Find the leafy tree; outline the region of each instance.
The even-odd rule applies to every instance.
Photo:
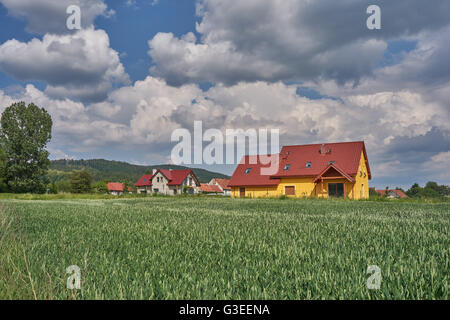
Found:
[[[98,193],[104,194],[108,192],[107,186],[107,182],[105,181],[102,181],[98,182],[93,185],[93,189]]]
[[[379,194],[377,193],[375,188],[370,188],[369,191],[369,196],[372,197],[379,197]]]
[[[53,182],[52,184],[51,182],[48,193],[51,194],[58,194],[58,189],[56,183]]]
[[[4,150],[0,147],[0,192],[5,192],[7,191],[6,176],[7,156]]]
[[[422,188],[418,185],[420,184],[416,183],[412,185],[412,187],[405,193],[410,197],[415,197],[419,195],[422,191]]]
[[[422,198],[441,198],[443,199],[450,194],[449,191],[449,187],[445,185],[438,185],[438,183],[430,181],[426,184],[424,188],[421,188],[416,182],[406,193],[407,195],[411,197]]]
[[[12,192],[17,193],[29,192],[42,193],[46,191],[46,186],[48,182],[45,176],[48,170],[50,163],[48,158],[49,153],[44,149],[51,138],[52,119],[45,109],[40,108],[32,103],[27,106],[23,102],[13,104],[3,112],[1,118],[0,143],[7,155],[6,176],[6,181]]]
[[[73,171],[73,172],[70,176],[71,188],[71,192],[74,193],[87,193],[91,192],[91,188],[92,178],[88,171],[84,170],[80,171]]]
[[[67,193],[71,192],[71,182],[69,178],[64,178],[55,182],[56,187],[59,192],[63,192]]]

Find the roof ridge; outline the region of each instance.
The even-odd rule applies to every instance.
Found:
[[[288,147],[308,146],[320,146],[324,144],[326,145],[335,144],[342,144],[359,143],[364,143],[364,141],[362,139],[361,141],[357,141],[339,142],[327,142],[321,143],[307,144],[303,144],[287,145],[283,146],[283,148]]]

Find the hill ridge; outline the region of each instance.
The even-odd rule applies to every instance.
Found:
[[[86,170],[92,175],[94,182],[102,181],[104,180],[113,181],[128,182],[134,184],[144,175],[147,170],[160,169],[167,169],[180,170],[191,169],[196,175],[202,183],[206,183],[215,178],[230,178],[227,175],[203,169],[168,164],[154,165],[139,165],[131,164],[125,161],[121,161],[101,159],[82,159],[78,160],[66,159],[60,159],[58,160],[52,160],[50,166],[51,176],[56,177],[63,175],[66,175],[73,170]],[[51,180],[58,180],[57,178]]]

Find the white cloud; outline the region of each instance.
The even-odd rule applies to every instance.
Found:
[[[66,97],[83,101],[100,101],[105,99],[108,91],[112,88],[112,84],[129,84],[129,79],[116,51],[110,48],[109,37],[103,30],[96,30],[88,28],[69,35],[58,35],[46,34],[41,41],[35,38],[26,43],[15,40],[10,40],[0,45],[0,71],[6,72],[20,80],[42,80],[48,83],[47,94],[53,97],[62,98]]]
[[[191,32],[178,39],[169,33],[158,33],[149,43],[150,49],[149,53],[155,65],[152,69],[153,74],[164,78],[171,84],[180,85],[188,82],[207,81],[218,83],[235,84],[241,81],[297,81],[332,80],[342,84],[347,82],[351,85],[357,84],[360,79],[372,75],[374,69],[382,59],[389,40],[401,39],[405,37],[417,38],[421,32],[442,28],[450,24],[447,14],[450,10],[450,2],[438,0],[431,6],[422,0],[392,1],[383,3],[383,28],[377,32],[369,31],[365,25],[366,11],[370,1],[353,0],[332,2],[327,0],[260,0],[256,1],[226,0],[200,0],[197,4],[197,13],[201,20],[196,26],[197,31],[202,37],[198,40]],[[404,10],[405,6],[415,9]]]
[[[449,153],[438,155],[450,140],[450,130],[445,108],[438,104],[424,101],[420,94],[406,91],[377,93],[373,95],[361,95],[344,97],[340,100],[324,99],[313,100],[297,95],[297,85],[287,85],[280,82],[271,84],[266,82],[242,83],[228,87],[219,84],[204,92],[194,85],[175,87],[167,85],[164,80],[149,77],[132,85],[113,91],[105,102],[87,105],[69,100],[55,100],[29,84],[20,95],[20,100],[31,101],[48,110],[54,121],[52,148],[55,154],[71,154],[95,152],[95,156],[108,153],[113,149],[120,154],[126,154],[132,159],[150,163],[165,161],[174,145],[170,141],[172,130],[181,127],[191,129],[194,120],[204,120],[204,129],[213,128],[222,129],[279,128],[281,133],[281,145],[358,140],[366,140],[374,177],[409,177],[412,172],[434,176],[441,170]],[[0,90],[0,102],[8,103],[19,99],[10,97]],[[437,164],[431,171],[423,169],[422,164],[428,160]],[[416,151],[407,144],[421,141],[422,145]],[[439,138],[439,149],[433,148],[433,141]]]
[[[0,0],[0,2],[8,9],[8,13],[13,16],[26,19],[28,23],[27,27],[27,31],[40,34],[51,33],[59,34],[69,32],[66,26],[67,17],[69,16],[66,12],[68,6],[73,5],[78,5],[81,10],[82,27],[87,28],[91,27],[96,17],[102,15],[108,17],[114,14],[114,10],[109,10],[103,0]]]

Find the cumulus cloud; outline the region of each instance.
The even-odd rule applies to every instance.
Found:
[[[14,0],[0,0],[0,3],[4,5],[12,16],[27,20],[27,31],[33,33],[42,34],[49,33],[58,34],[70,32],[66,26],[66,21],[68,17],[66,10],[71,5],[78,5],[81,10],[81,20],[83,28],[88,28],[92,26],[96,17],[102,15],[107,17],[114,14],[114,10],[109,10],[103,0]]]
[[[367,17],[366,8],[372,3],[368,1],[353,0],[332,2],[324,0],[311,1],[305,0],[266,0],[252,1],[226,0],[200,0],[197,6],[197,13],[201,20],[195,28],[201,36],[200,40],[191,32],[179,38],[169,33],[158,33],[149,43],[149,53],[155,65],[151,70],[153,74],[164,77],[170,84],[179,85],[187,82],[204,81],[229,84],[235,84],[241,81],[291,81],[332,80],[342,84],[349,82],[354,86],[363,77],[372,75],[374,69],[383,57],[388,41],[404,37],[415,38],[422,32],[440,29],[450,24],[447,15],[450,9],[450,2],[443,0],[434,2],[432,7],[422,0],[398,1],[379,1],[383,18],[382,29],[376,31],[368,30],[365,23]],[[415,8],[405,11],[405,7]]]
[[[439,177],[443,183],[446,177],[440,175],[437,165],[442,163],[450,149],[450,125],[446,107],[436,102],[428,102],[418,93],[408,91],[382,92],[375,94],[348,96],[338,100],[325,98],[313,100],[297,94],[298,85],[287,85],[280,82],[270,84],[266,82],[242,83],[233,86],[217,85],[204,92],[196,85],[170,86],[162,79],[148,77],[142,81],[113,91],[103,103],[85,104],[68,99],[60,100],[52,98],[30,84],[21,92],[11,96],[0,90],[0,105],[4,106],[18,100],[32,101],[38,105],[47,108],[54,119],[54,131],[52,145],[55,155],[95,152],[97,158],[113,149],[120,153],[132,154],[132,158],[150,162],[165,161],[174,145],[170,141],[172,130],[179,128],[192,129],[194,120],[203,120],[205,130],[209,128],[225,129],[274,128],[280,129],[282,145],[339,141],[365,140],[375,178],[396,176],[397,181],[410,178],[411,172]],[[424,164],[432,161],[436,166],[426,168]]]
[[[46,34],[42,40],[35,38],[26,43],[13,39],[0,45],[0,71],[6,72],[20,80],[42,80],[48,83],[47,94],[53,97],[62,98],[69,98],[88,102],[104,100],[114,84],[129,84],[129,78],[120,61],[118,53],[110,47],[109,38],[105,31],[88,28],[69,35],[58,35]]]

